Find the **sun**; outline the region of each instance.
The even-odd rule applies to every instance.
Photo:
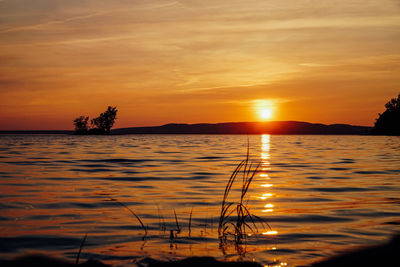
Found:
[[[261,109],[259,112],[260,118],[264,120],[268,120],[272,118],[272,110],[269,108],[263,108],[265,109]]]
[[[257,99],[259,100],[254,100],[254,108],[260,120],[265,121],[270,120],[274,115],[275,105],[274,101],[270,100],[262,99]]]

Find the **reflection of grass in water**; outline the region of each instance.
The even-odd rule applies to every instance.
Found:
[[[246,157],[247,158],[240,162],[230,177],[226,186],[222,202],[218,228],[219,238],[223,247],[228,242],[229,237],[233,237],[234,245],[239,245],[243,243],[243,239],[246,239],[248,230],[249,231],[254,234],[258,234],[257,221],[264,227],[264,222],[270,229],[269,225],[256,215],[250,213],[248,206],[249,199],[246,195],[254,178],[257,173],[261,163],[256,164],[255,166],[249,161],[249,146],[248,148]],[[229,202],[228,200],[232,188],[240,173],[242,173],[242,181],[240,191],[240,197],[238,201]],[[234,215],[234,221],[230,218]]]

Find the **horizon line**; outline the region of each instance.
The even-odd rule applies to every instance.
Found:
[[[159,127],[167,125],[202,125],[207,124],[211,125],[224,124],[247,123],[266,123],[289,122],[294,122],[314,124],[324,125],[328,126],[333,125],[346,125],[360,127],[366,127],[371,128],[375,126],[371,126],[359,125],[355,125],[347,123],[330,123],[330,124],[315,122],[310,122],[293,120],[289,120],[275,121],[271,120],[269,121],[250,121],[228,122],[223,122],[209,123],[205,122],[193,123],[187,123],[171,122],[158,125],[144,126],[132,126],[115,128],[110,131],[121,129],[136,128],[142,128]],[[8,129],[6,130],[0,130],[0,132],[13,132],[20,131],[18,132],[31,131],[43,131],[66,132],[72,132],[75,130],[73,129],[18,129]]]

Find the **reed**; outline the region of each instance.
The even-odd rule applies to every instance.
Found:
[[[224,245],[227,241],[228,237],[233,236],[235,244],[242,244],[244,239],[246,238],[249,231],[254,234],[258,233],[257,223],[261,223],[263,227],[267,223],[255,215],[250,213],[248,205],[249,199],[247,196],[250,186],[256,175],[261,164],[262,163],[255,164],[250,162],[249,155],[249,146],[248,146],[246,158],[240,162],[231,175],[226,185],[222,201],[218,229],[218,233],[220,240]],[[240,176],[241,174],[242,176],[240,187],[240,198],[236,201],[228,201],[233,186]]]
[[[166,231],[166,225],[164,217],[162,213],[161,212],[160,208],[158,204],[156,204],[158,215],[159,223],[159,227],[160,233],[161,231],[164,235]]]
[[[188,232],[188,236],[191,237],[191,224],[192,218],[193,208],[192,206],[189,217]]]
[[[241,245],[250,233],[254,234],[256,237],[259,232],[258,225],[264,229],[266,224],[270,230],[270,225],[261,218],[255,215],[250,212],[248,192],[253,181],[261,166],[261,162],[255,163],[250,161],[249,145],[248,144],[246,157],[238,164],[228,180],[225,188],[221,204],[221,210],[219,215],[218,230],[218,236],[222,245],[226,245],[226,242],[232,240],[237,245]],[[144,231],[144,235],[143,239],[147,237],[148,229],[137,214],[125,204],[111,197],[110,200],[127,209],[138,221]],[[176,228],[169,230],[171,241],[178,237],[182,230],[180,226],[177,214],[175,209],[173,209]],[[158,205],[157,206],[159,223],[159,227],[165,232],[167,227]],[[189,213],[188,233],[188,237],[191,237],[191,228],[193,212],[193,207]],[[239,195],[232,196],[232,187],[236,188],[236,184],[239,184]],[[207,229],[207,217],[205,223],[205,234]],[[80,250],[77,258],[79,259]]]
[[[178,220],[175,209],[173,209],[175,218],[176,225],[176,229],[175,230],[177,233],[178,235],[181,231]]]
[[[110,198],[110,200],[120,205],[125,208],[137,219],[145,233],[143,237],[144,238],[146,237],[148,232],[147,228],[143,223],[139,216],[128,207],[128,206],[121,202],[113,198]]]
[[[175,209],[173,209],[174,213],[175,223],[176,223],[176,227],[175,229],[171,229],[170,232],[170,239],[171,241],[179,236],[177,235],[180,234],[181,230],[178,219],[178,217],[177,217]]]
[[[87,232],[81,242],[78,253],[77,252],[76,260],[75,264],[78,265],[79,263],[80,256],[82,251],[82,249],[86,241],[88,233],[87,235]]]

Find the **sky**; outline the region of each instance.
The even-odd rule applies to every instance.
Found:
[[[81,115],[95,117],[109,106],[118,106],[118,117],[115,127],[148,126],[169,123],[184,123],[260,121],[263,106],[269,110],[270,120],[291,120],[330,124],[339,123],[371,126],[388,101],[400,94],[400,0],[180,0],[0,0],[0,130],[47,129],[73,129],[72,120]]]

